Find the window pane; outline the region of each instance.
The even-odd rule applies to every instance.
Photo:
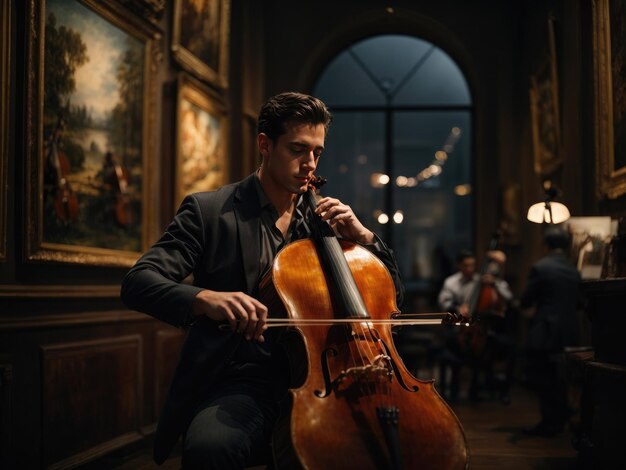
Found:
[[[471,103],[470,95],[467,84],[461,71],[445,52],[436,48],[416,73],[412,75],[393,100],[394,104],[431,105],[467,105]]]
[[[392,103],[400,105],[467,105],[471,103],[468,87],[463,75],[458,67],[445,52],[428,42],[411,36],[401,35],[385,35],[362,40],[341,53],[326,67],[315,88],[315,94],[331,106],[378,106],[386,104],[386,93],[393,97]]]
[[[325,145],[325,150],[318,164],[317,174],[328,178],[328,184],[321,189],[322,193],[339,199],[346,204],[350,205],[357,216],[366,227],[375,230],[374,213],[375,209],[384,210],[384,189],[370,187],[370,174],[383,171],[384,165],[383,151],[384,139],[384,115],[380,113],[336,112]]]
[[[403,217],[401,223],[392,223],[393,245],[407,289],[416,291],[428,289],[430,280],[440,280],[447,272],[459,249],[469,249],[472,245],[471,221],[472,211],[472,195],[458,196],[454,189],[460,185],[469,185],[471,180],[470,155],[471,117],[469,112],[442,112],[399,112],[394,114],[393,202],[394,213],[399,210]],[[437,159],[436,152],[447,149],[446,155],[439,153]]]
[[[384,96],[373,81],[369,80],[363,70],[348,52],[344,51],[333,60],[325,70],[316,85],[314,94],[329,105],[335,106],[358,105],[384,105],[385,101]]]

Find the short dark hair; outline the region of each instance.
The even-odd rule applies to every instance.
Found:
[[[466,259],[471,258],[475,258],[475,256],[473,252],[469,250],[462,250],[460,251],[459,251],[456,257],[456,264],[460,263]]]
[[[549,249],[568,249],[571,241],[571,237],[568,231],[563,228],[559,226],[549,226],[545,229],[543,237],[544,242]]]
[[[283,92],[268,99],[262,106],[259,114],[257,127],[258,133],[265,133],[274,143],[287,129],[287,125],[293,123],[303,124],[303,123],[316,125],[321,124],[324,126],[325,133],[327,133],[332,117],[325,104],[319,99],[312,96],[296,92]]]

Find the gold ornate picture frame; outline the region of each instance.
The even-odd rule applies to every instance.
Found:
[[[593,18],[593,43],[595,110],[596,193],[599,199],[614,199],[626,194],[626,39],[626,0],[592,0]]]
[[[117,2],[88,0],[31,0],[28,5],[30,22],[27,48],[26,135],[25,261],[69,263],[103,266],[130,266],[148,246],[153,224],[152,169],[155,147],[154,123],[157,92],[154,79],[160,59],[159,30],[149,22],[138,17]]]
[[[223,90],[228,87],[228,66],[229,36],[230,0],[175,0],[174,6],[172,48],[173,56],[183,69],[209,84]]]
[[[196,192],[214,190],[224,185],[228,180],[227,141],[227,116],[226,107],[218,95],[183,72],[178,79],[177,109],[176,150],[175,205],[177,208],[186,195]]]
[[[531,112],[531,123],[534,159],[534,171],[543,178],[547,178],[560,168],[563,162],[562,155],[560,124],[558,80],[553,19],[548,19],[548,54],[531,78],[531,85],[529,93]]]

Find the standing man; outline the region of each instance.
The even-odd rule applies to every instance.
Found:
[[[527,338],[527,378],[538,396],[540,404],[541,422],[525,431],[529,434],[549,437],[561,432],[569,417],[569,408],[566,383],[564,376],[564,347],[577,344],[576,313],[578,298],[578,290],[581,279],[579,273],[566,255],[570,242],[570,234],[558,226],[549,226],[544,233],[544,243],[548,253],[533,265],[529,275],[526,289],[520,300],[524,315],[529,319]]]
[[[122,282],[122,298],[126,305],[189,331],[156,433],[154,455],[157,464],[166,459],[179,436],[183,434],[183,468],[243,468],[266,449],[279,408],[279,402],[287,390],[289,375],[274,348],[274,330],[267,330],[268,309],[257,299],[259,282],[270,268],[277,252],[290,241],[308,236],[307,212],[299,196],[306,191],[323,150],[331,116],[323,102],[311,96],[289,92],[273,96],[262,106],[259,117],[257,142],[262,161],[258,171],[242,180],[213,192],[197,193],[186,197],[173,220],[159,241],[142,256]],[[361,224],[350,207],[336,199],[326,197],[319,201],[316,211],[342,237],[365,246],[383,261],[394,278],[399,306],[404,294],[393,254],[376,235]],[[193,273],[193,285],[181,282]],[[218,328],[224,322],[231,330]]]

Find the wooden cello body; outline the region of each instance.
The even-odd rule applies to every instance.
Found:
[[[367,319],[387,319],[397,310],[393,280],[382,262],[363,247],[323,235],[321,240],[302,239],[286,246],[275,259],[271,279],[260,285],[271,310],[274,299],[280,299],[286,315],[292,320],[349,318],[355,320],[349,324],[313,325],[300,324],[292,329],[288,349],[293,382],[286,405],[275,431],[273,445],[276,468],[321,470],[350,468],[367,469],[462,469],[468,466],[469,456],[464,432],[456,416],[434,389],[432,381],[420,381],[409,373],[395,349],[390,326],[369,324]]]
[[[484,283],[482,279],[487,272],[490,261],[488,257],[489,252],[497,249],[499,239],[501,234],[498,229],[491,237],[478,277],[470,296],[468,304],[469,321],[470,325],[460,330],[459,337],[462,353],[473,360],[481,359],[485,352],[487,341],[489,321],[495,318],[503,319],[505,312],[506,304],[493,284]]]
[[[79,213],[79,205],[78,200],[72,189],[68,179],[71,170],[71,166],[68,157],[59,148],[61,136],[64,126],[63,120],[60,116],[57,124],[50,137],[47,143],[47,148],[44,155],[46,174],[54,189],[54,198],[53,205],[56,216],[60,221],[66,225],[75,220]]]
[[[117,181],[115,197],[115,219],[118,225],[125,228],[130,226],[134,221],[134,220],[130,198],[128,192],[130,177],[128,170],[124,167],[117,163],[114,163],[114,170]]]

